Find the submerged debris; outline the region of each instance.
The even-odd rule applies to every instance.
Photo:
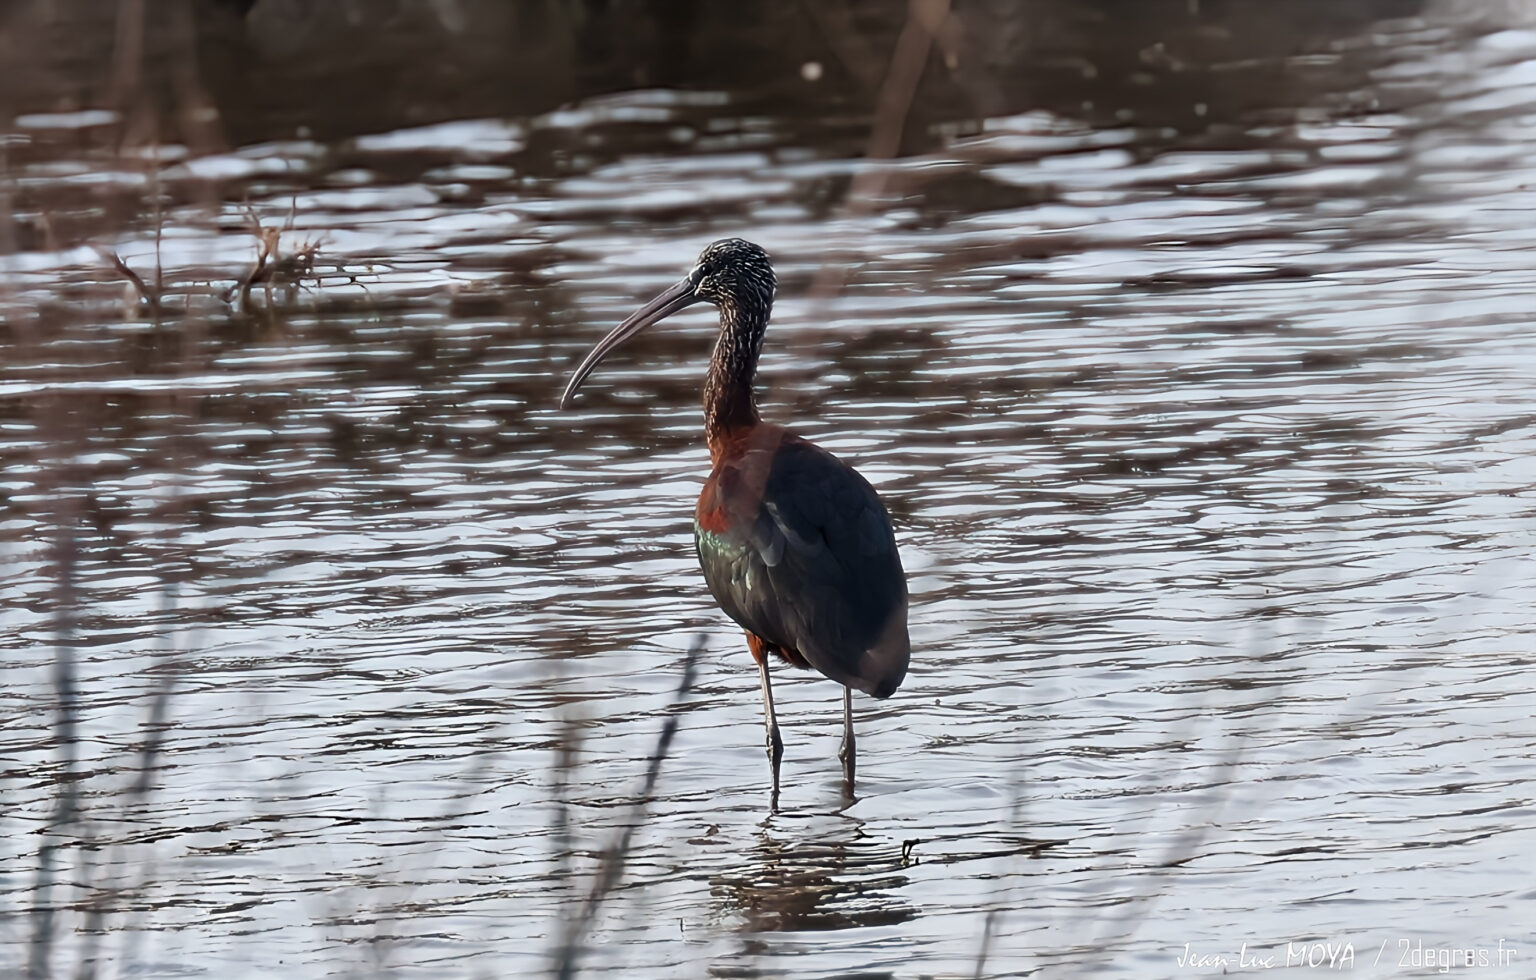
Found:
[[[251,312],[251,293],[254,286],[261,285],[264,289],[267,310],[274,309],[273,290],[275,286],[283,291],[283,305],[291,305],[305,280],[318,280],[315,271],[315,259],[323,239],[317,238],[306,240],[294,252],[284,255],[281,248],[282,232],[292,230],[292,212],[282,228],[263,226],[258,216],[248,206],[246,211],[258,248],[256,260],[251,269],[225,295],[226,302],[238,294],[240,312]]]

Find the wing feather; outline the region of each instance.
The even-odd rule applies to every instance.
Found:
[[[876,493],[860,475],[827,452],[778,428],[763,426],[744,451],[722,462],[700,496],[696,538],[701,564],[712,593],[735,622],[769,642],[793,650],[826,676],[880,698],[890,695],[903,680],[909,661],[906,583],[887,512]]]

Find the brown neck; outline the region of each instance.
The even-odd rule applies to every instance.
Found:
[[[712,459],[717,463],[726,442],[732,434],[756,425],[760,419],[755,403],[750,375],[731,374],[718,360],[711,364],[704,391],[705,432]]]
[[[721,305],[721,328],[704,387],[704,404],[706,437],[713,460],[717,462],[728,438],[733,433],[754,426],[760,421],[752,389],[767,315],[766,309],[759,315],[744,315],[741,309],[733,305]]]

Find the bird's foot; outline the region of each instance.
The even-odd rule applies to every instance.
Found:
[[[846,735],[841,744],[838,755],[843,767],[844,780],[847,788],[851,789],[855,782],[856,760],[855,741]]]

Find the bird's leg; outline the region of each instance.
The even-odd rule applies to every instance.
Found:
[[[767,645],[754,635],[748,633],[748,645],[759,667],[765,714],[766,746],[770,764],[772,783],[772,797],[775,807],[778,799],[780,764],[783,753],[782,741],[776,719],[769,675]]]
[[[855,779],[856,757],[856,742],[852,723],[851,688],[844,688],[844,720],[845,730],[839,753],[843,766],[846,787],[851,789]]]
[[[773,795],[776,799],[779,791],[779,777],[783,748],[779,729],[776,720],[769,676],[767,657],[759,661],[759,665],[765,712],[766,745],[771,771]]]

